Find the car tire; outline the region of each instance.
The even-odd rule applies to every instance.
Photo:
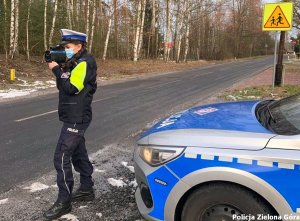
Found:
[[[242,220],[257,220],[259,214],[266,215],[268,214],[273,215],[277,213],[274,210],[262,197],[255,193],[247,189],[235,184],[229,183],[223,183],[213,183],[205,185],[195,190],[187,199],[183,207],[181,215],[181,221],[223,221]],[[237,218],[242,216],[245,218],[239,219]],[[245,216],[249,217],[246,219]]]

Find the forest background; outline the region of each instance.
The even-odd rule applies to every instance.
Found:
[[[88,50],[97,58],[103,60],[111,59],[135,61],[147,59],[182,62],[202,60],[219,60],[272,54],[274,46],[274,36],[268,32],[262,32],[261,27],[263,8],[262,0],[103,0],[0,0],[0,28],[1,32],[0,39],[0,63],[7,62],[17,58],[31,60],[37,56],[41,58],[46,50],[60,42],[60,28],[67,28],[86,33],[88,37]],[[295,29],[300,29],[300,0],[294,0],[294,21],[293,25]]]

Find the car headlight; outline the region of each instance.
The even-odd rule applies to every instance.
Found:
[[[157,166],[162,164],[175,158],[181,154],[184,150],[186,148],[180,147],[169,147],[149,146],[139,146],[139,153],[141,158],[147,163],[152,166]]]

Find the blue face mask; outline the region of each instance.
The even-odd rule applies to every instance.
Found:
[[[74,53],[73,49],[69,48],[67,49],[65,49],[66,55],[67,58],[70,59],[74,56],[75,53]]]

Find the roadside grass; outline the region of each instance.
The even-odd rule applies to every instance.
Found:
[[[277,87],[273,88],[270,84],[265,86],[253,87],[247,87],[243,89],[237,89],[230,91],[226,91],[223,95],[219,96],[224,99],[229,101],[244,100],[251,100],[264,99],[268,98],[277,99],[290,96],[296,94],[300,93],[300,86],[298,85],[286,85],[282,87]]]
[[[290,73],[299,74],[300,74],[300,67],[299,69],[300,65],[300,60],[296,60],[298,61],[294,61],[294,63],[289,63],[285,64],[285,71]]]

